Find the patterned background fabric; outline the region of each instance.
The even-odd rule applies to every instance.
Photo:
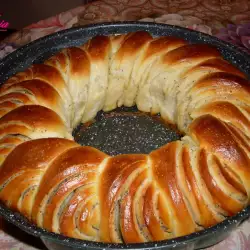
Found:
[[[128,21],[137,20],[163,23],[180,26],[195,30],[209,34],[236,45],[241,49],[250,54],[250,1],[246,0],[147,0],[110,0],[96,1],[86,0],[82,2],[88,3],[76,8],[30,25],[6,38],[6,39],[0,42],[0,59],[20,47],[43,36],[72,27],[93,23],[115,21]],[[26,250],[45,249],[40,240],[28,235],[0,218],[0,250]],[[250,219],[240,226],[228,239],[209,249],[210,250],[246,250],[250,249]]]

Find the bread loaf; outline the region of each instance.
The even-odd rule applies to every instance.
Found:
[[[237,213],[250,204],[250,84],[245,74],[224,59],[216,48],[202,44],[188,44],[185,40],[174,37],[154,38],[143,30],[122,35],[110,36],[96,36],[81,46],[63,49],[42,64],[36,64],[8,79],[0,88],[0,200],[8,207],[21,213],[36,225],[49,231],[75,238],[102,242],[129,243],[155,241],[174,238],[192,233],[214,225]],[[109,111],[123,105],[128,107],[136,105],[140,111],[153,114],[160,113],[164,120],[177,126],[185,135],[181,140],[169,143],[147,154],[125,154],[112,157],[92,147],[77,145],[72,136],[72,131],[81,122],[85,123],[92,120],[100,110]]]

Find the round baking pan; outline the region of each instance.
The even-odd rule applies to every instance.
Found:
[[[240,50],[234,46],[209,35],[179,27],[162,24],[139,22],[121,22],[117,23],[104,23],[91,25],[68,29],[39,39],[20,48],[3,59],[0,63],[0,82],[2,83],[15,73],[23,70],[32,64],[41,62],[63,48],[80,45],[95,35],[102,35],[119,34],[141,30],[149,31],[154,37],[163,36],[174,36],[183,38],[192,43],[206,43],[217,47],[222,54],[224,58],[239,68],[249,76],[250,63],[250,56]],[[181,135],[172,128],[165,125],[158,116],[152,117],[143,114],[137,111],[136,107],[131,108],[121,108],[107,113],[99,112],[94,123],[80,126],[74,131],[74,136],[76,141],[83,145],[90,145],[100,149],[112,155],[124,153],[148,153],[152,150],[168,142],[179,139]],[[129,244],[110,244],[80,240],[49,232],[35,226],[20,214],[12,211],[0,203],[0,214],[7,220],[26,232],[41,239],[48,248],[52,250],[95,249],[187,249],[196,249],[209,247],[223,240],[246,219],[250,216],[250,206],[235,215],[212,227],[189,235],[173,239],[156,242]]]

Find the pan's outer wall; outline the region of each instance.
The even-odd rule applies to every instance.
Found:
[[[77,46],[85,42],[92,37],[98,35],[120,34],[141,30],[149,31],[154,37],[163,36],[174,36],[183,38],[192,43],[206,43],[218,47],[224,58],[239,68],[249,76],[250,72],[250,56],[241,51],[234,46],[226,43],[211,36],[179,27],[162,24],[133,22],[121,22],[119,23],[109,23],[97,24],[73,28],[53,34],[37,40],[17,50],[6,57],[0,63],[0,83],[2,83],[14,74],[25,69],[34,63],[38,63],[49,57],[59,50],[65,47]],[[51,233],[37,227],[30,223],[18,213],[14,213],[0,203],[0,214],[7,220],[28,233],[41,238],[47,247],[52,250],[99,249],[186,249],[190,250],[193,249],[204,248],[215,244],[223,240],[244,220],[250,216],[250,206],[238,214],[211,228],[186,236],[172,240],[139,244],[108,244],[84,241],[74,239]]]

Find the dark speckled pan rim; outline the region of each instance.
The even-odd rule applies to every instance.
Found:
[[[46,41],[53,40],[56,36],[60,35],[61,37],[65,36],[69,36],[77,32],[80,32],[87,29],[90,33],[96,30],[101,30],[105,28],[119,28],[130,29],[136,28],[136,30],[150,28],[150,29],[154,28],[165,30],[174,30],[178,33],[184,33],[182,34],[188,33],[194,36],[199,36],[203,38],[208,42],[216,43],[216,46],[222,47],[233,52],[235,56],[239,56],[243,57],[250,62],[250,55],[246,53],[236,46],[230,43],[221,40],[214,36],[213,36],[193,30],[184,28],[179,26],[165,24],[159,23],[146,22],[130,21],[124,22],[107,22],[80,26],[60,31],[43,37],[33,41],[19,48],[5,57],[0,61],[0,84],[7,79],[3,77],[3,73],[1,72],[1,68],[10,61],[13,61],[13,54],[17,58],[23,53],[28,50],[35,48]],[[250,78],[250,63],[247,69],[241,68]],[[188,40],[190,39],[186,39],[184,36],[184,39]]]
[[[38,45],[45,40],[53,39],[58,33],[62,36],[67,35],[67,36],[73,33],[81,31],[82,29],[95,30],[98,28],[103,28],[107,26],[112,27],[110,26],[119,27],[117,26],[126,28],[135,26],[139,27],[144,28],[148,26],[156,26],[156,27],[164,29],[169,28],[173,28],[178,31],[186,32],[201,35],[208,38],[208,39],[216,41],[216,42],[233,50],[237,54],[242,54],[242,55],[250,60],[250,55],[249,55],[243,51],[238,47],[232,44],[219,39],[217,37],[209,35],[209,34],[199,32],[199,31],[189,29],[178,26],[165,24],[161,23],[143,22],[133,21],[126,21],[122,22],[106,22],[94,24],[79,26],[67,29],[53,33],[35,40],[19,48],[10,54],[12,54],[18,52],[21,50],[24,50],[31,47],[35,45],[36,46]],[[9,58],[10,53],[0,61],[0,66],[6,62]]]
[[[88,249],[160,249],[166,246],[171,247],[183,246],[202,239],[208,235],[212,236],[216,234],[223,233],[228,227],[232,226],[236,227],[244,220],[250,216],[250,206],[233,216],[214,226],[204,230],[171,240],[167,240],[156,242],[129,244],[110,244],[81,240],[80,240],[49,232],[43,229],[36,227],[20,214],[12,211],[1,203],[0,204],[0,214],[7,220],[28,233],[37,237],[41,237],[46,240],[50,240],[60,244],[75,248],[88,247]],[[0,82],[3,82],[6,78],[6,74],[4,71],[4,65],[8,65],[24,53],[43,44],[46,44],[47,41],[55,39],[58,36],[62,37],[71,35],[79,32],[79,33],[87,30],[93,33],[103,30],[105,28],[132,30],[146,29],[173,30],[182,34],[189,34],[193,36],[204,38],[207,41],[223,48],[231,53],[233,53],[234,57],[243,57],[245,62],[250,62],[250,56],[237,48],[238,47],[220,40],[215,37],[195,31],[176,26],[161,24],[141,22],[131,21],[132,22],[101,23],[77,27],[55,33],[45,37],[36,40],[18,49],[0,61]],[[250,66],[242,69],[247,74],[249,75]]]
[[[239,224],[250,216],[250,206],[249,206],[234,216],[230,217],[222,222],[212,227],[184,236],[169,240],[158,241],[142,243],[124,244],[118,243],[120,244],[109,243],[111,244],[106,243],[89,241],[77,239],[50,232],[38,227],[31,223],[23,216],[19,212],[14,212],[9,209],[4,205],[0,202],[0,215],[4,217],[8,222],[12,223],[24,231],[32,235],[37,237],[41,237],[47,240],[51,240],[64,245],[69,246],[78,247],[78,248],[86,246],[91,249],[139,249],[160,249],[166,246],[171,247],[184,246],[196,240],[200,240],[208,235],[212,236],[218,233],[222,230],[226,230],[227,227],[235,223],[236,228]]]

